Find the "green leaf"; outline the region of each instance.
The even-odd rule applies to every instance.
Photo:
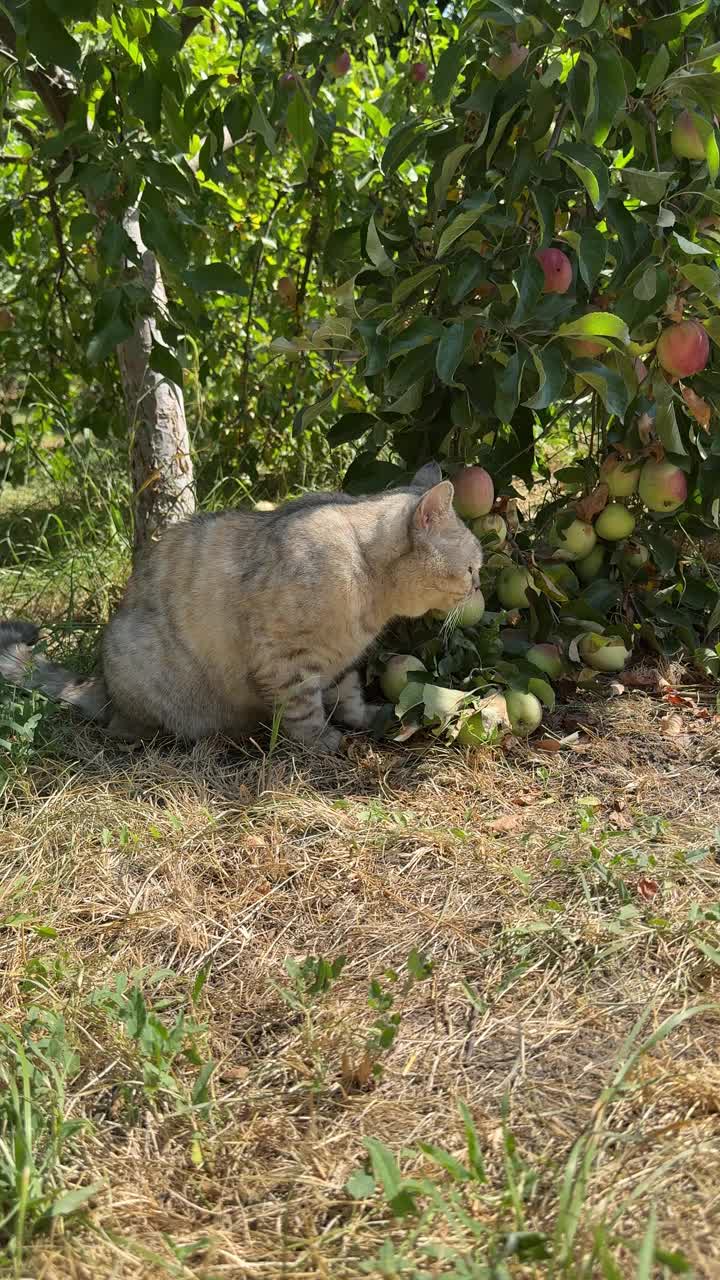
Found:
[[[686,239],[677,232],[675,232],[674,237],[678,245],[683,252],[688,255],[703,255],[712,256],[711,251],[704,247]]]
[[[484,1184],[487,1179],[480,1141],[471,1113],[467,1105],[463,1100],[459,1100],[458,1107],[463,1121],[468,1159],[468,1163],[476,1181]]]
[[[337,379],[331,386],[329,391],[320,399],[300,410],[295,416],[293,425],[296,436],[301,433],[314,421],[321,416],[331,405],[339,389],[341,379]]]
[[[712,267],[692,264],[683,264],[681,268],[682,273],[689,282],[716,305],[720,305],[720,273]]]
[[[657,1221],[654,1209],[650,1213],[647,1228],[638,1255],[635,1280],[652,1280],[655,1269],[655,1243],[657,1231]]]
[[[51,1205],[49,1212],[50,1218],[64,1217],[75,1212],[102,1189],[104,1185],[101,1181],[88,1186],[74,1189],[63,1194]]]
[[[586,338],[595,336],[613,338],[625,344],[629,341],[628,329],[624,321],[617,316],[608,312],[596,311],[587,314],[560,325],[556,334],[557,338],[574,337]]]
[[[156,134],[160,131],[161,125],[162,83],[153,72],[140,70],[130,84],[127,97],[131,112],[143,122],[150,133]]]
[[[532,184],[532,196],[537,209],[541,233],[541,241],[539,247],[547,247],[555,235],[555,226],[556,196],[547,186]]]
[[[432,85],[432,98],[439,105],[444,104],[450,96],[467,55],[467,50],[463,41],[457,40],[450,42],[439,58]]]
[[[526,358],[516,350],[504,369],[496,375],[495,413],[501,421],[507,423],[511,422],[519,403],[522,374]]]
[[[260,135],[272,155],[277,154],[277,136],[262,108],[257,98],[253,98],[248,129]]]
[[[440,237],[436,257],[441,258],[455,242],[469,230],[479,219],[481,215],[481,210],[462,209],[453,219],[446,224]]]
[[[153,17],[150,31],[147,38],[150,45],[160,57],[168,60],[172,59],[182,46],[183,40],[179,27],[174,26],[156,13]]]
[[[414,119],[398,126],[390,133],[381,161],[382,172],[387,176],[395,172],[408,156],[415,151],[415,145],[418,138],[428,131],[429,126],[422,120]]]
[[[528,691],[532,693],[552,712],[555,706],[555,693],[550,683],[539,677],[531,677],[528,681]]]
[[[581,26],[585,28],[592,26],[598,14],[600,6],[600,0],[583,0],[582,6],[577,16],[577,19]]]
[[[557,148],[555,154],[572,169],[583,184],[594,207],[598,210],[603,206],[608,194],[610,183],[607,167],[598,155],[588,146],[582,143],[566,143]]]
[[[149,363],[151,369],[166,378],[170,382],[182,388],[183,382],[183,373],[182,368],[177,358],[169,348],[155,341],[152,348]]]
[[[653,205],[659,204],[665,197],[668,185],[673,176],[673,172],[649,170],[640,170],[627,166],[619,171],[620,179],[633,197],[646,204]]]
[[[607,249],[607,241],[605,236],[594,227],[584,228],[581,236],[578,251],[578,264],[580,274],[588,290],[592,289],[605,264]]]
[[[652,389],[656,403],[656,414],[654,424],[656,433],[667,452],[684,456],[687,453],[680,434],[676,417],[673,392],[670,385],[660,371],[656,371],[652,379]]]
[[[652,93],[665,79],[670,63],[670,55],[666,45],[662,44],[656,51],[651,62],[646,76],[644,93],[648,94]]]
[[[304,167],[307,173],[317,142],[317,133],[312,122],[310,106],[304,92],[298,89],[292,96],[287,112],[286,121],[288,131],[298,147]]]
[[[439,264],[432,264],[419,270],[396,286],[392,294],[392,303],[395,308],[405,302],[415,291],[432,278],[437,275],[441,268]]]
[[[54,12],[41,0],[31,0],[27,13],[27,45],[40,63],[51,67],[55,65],[74,71],[79,65],[81,54],[81,47],[70,34]]]
[[[442,165],[440,174],[434,184],[434,194],[436,203],[441,206],[444,202],[452,179],[462,159],[472,149],[473,143],[463,143],[453,149],[446,155]]]
[[[510,319],[510,326],[516,327],[524,323],[532,316],[542,295],[544,286],[544,272],[534,254],[530,254],[523,265],[519,277],[513,280],[518,296],[517,304]]]
[[[186,270],[183,277],[188,287],[201,294],[211,292],[230,294],[238,296],[247,296],[248,286],[245,276],[228,264],[223,262],[211,262],[204,265]]]
[[[137,262],[139,258],[137,249],[120,222],[111,218],[105,222],[98,244],[99,253],[105,263],[112,267],[117,266],[124,257]]]
[[[418,1148],[453,1178],[456,1182],[466,1182],[472,1180],[472,1175],[464,1165],[444,1149],[433,1144],[419,1141]]]
[[[436,359],[436,372],[441,381],[446,384],[452,384],[456,370],[462,357],[465,346],[465,325],[461,322],[456,322],[446,327],[438,345]]]
[[[327,435],[328,443],[333,447],[357,440],[379,421],[373,414],[361,412],[350,412],[342,415],[330,429]]]
[[[623,419],[630,401],[630,395],[621,376],[616,371],[598,362],[584,359],[573,362],[573,369],[581,379],[598,392],[605,407],[609,412]]]
[[[395,270],[395,265],[387,254],[381,241],[376,227],[374,215],[372,215],[368,223],[366,239],[366,251],[370,260],[382,275],[392,275]]]
[[[617,115],[625,106],[627,91],[623,69],[622,59],[614,46],[604,42],[594,47],[593,54],[597,69],[596,76],[597,110],[592,139],[595,145],[602,145],[606,140]]]
[[[440,320],[427,316],[421,316],[404,329],[391,343],[389,351],[389,358],[393,359],[412,351],[417,347],[426,345],[441,337],[443,329]]]
[[[388,1200],[394,1198],[401,1189],[401,1175],[395,1158],[391,1151],[380,1140],[370,1137],[363,1138],[363,1143],[369,1154],[375,1178],[382,1188]]]
[[[87,358],[90,363],[98,363],[114,352],[118,345],[133,335],[133,325],[122,306],[120,296],[116,300],[113,310],[106,309],[106,296],[100,299],[96,311],[96,329],[87,347]],[[119,291],[113,290],[113,294],[119,295]]]
[[[632,291],[634,297],[642,301],[650,301],[656,296],[657,290],[657,273],[655,265],[649,265],[635,284]]]
[[[538,411],[542,410],[550,406],[559,397],[567,377],[567,369],[560,348],[556,346],[548,346],[541,352],[534,348],[530,350],[539,378],[539,385],[537,393],[531,398],[524,402],[529,408]]]
[[[660,18],[653,19],[646,24],[646,31],[651,35],[653,39],[662,41],[671,40],[679,36],[693,24],[705,15],[709,8],[709,0],[701,0],[701,2],[692,8],[683,8]]]
[[[349,1195],[354,1199],[364,1199],[374,1194],[376,1188],[375,1179],[368,1173],[360,1168],[355,1169],[346,1182],[345,1188]]]

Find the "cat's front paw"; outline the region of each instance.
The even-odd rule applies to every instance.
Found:
[[[307,744],[310,750],[326,755],[337,754],[340,750],[343,739],[343,735],[339,730],[327,725],[320,736]]]
[[[343,722],[353,729],[362,730],[368,730],[372,728],[380,708],[376,705],[365,703],[360,707],[356,707],[348,714],[343,716]]]

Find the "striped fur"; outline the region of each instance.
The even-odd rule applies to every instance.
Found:
[[[31,655],[36,630],[26,623],[0,623],[0,673],[16,684],[38,689],[105,724],[114,735],[136,738],[166,731],[191,740],[216,732],[240,736],[281,712],[284,731],[296,740],[329,752],[337,749],[341,736],[330,720],[356,728],[368,727],[375,711],[366,705],[356,667],[366,650],[393,617],[417,617],[434,607],[449,610],[479,589],[480,544],[453,513],[452,488],[434,465],[423,469],[408,488],[360,499],[341,494],[310,495],[272,511],[232,511],[175,524],[140,558],[103,640],[103,678],[81,682],[63,669]]]

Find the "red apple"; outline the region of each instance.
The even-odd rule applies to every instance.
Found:
[[[608,345],[608,341],[574,338],[566,339],[566,344],[572,355],[578,358],[596,358],[605,353]],[[562,292],[559,290],[553,290],[557,292]]]
[[[706,143],[712,131],[712,127],[708,122],[695,113],[684,109],[677,118],[674,123],[671,135],[671,148],[676,157],[699,161],[704,160],[706,156]]]
[[[488,68],[497,79],[502,80],[507,78],[524,62],[528,55],[529,50],[513,41],[509,46],[507,52],[501,55],[492,55],[487,62]]]
[[[572,283],[572,266],[566,254],[556,248],[546,248],[536,251],[535,257],[542,267],[544,274],[544,292],[565,294]]]
[[[288,276],[284,276],[277,281],[277,293],[282,302],[291,309],[295,307],[297,302],[297,289],[294,280]]]
[[[492,479],[484,467],[472,466],[461,469],[453,478],[455,508],[459,515],[472,519],[490,513],[494,500],[494,487]]]
[[[427,80],[428,74],[428,66],[426,62],[421,61],[411,63],[409,74],[412,81],[417,84],[422,84]]]
[[[297,87],[298,81],[298,77],[296,73],[292,71],[286,71],[279,77],[279,87],[286,92],[292,92]]]
[[[328,69],[333,78],[340,78],[347,74],[351,65],[351,58],[349,52],[343,49],[328,63]]]
[[[704,369],[708,362],[710,351],[710,342],[707,332],[697,320],[686,320],[663,329],[657,344],[657,358],[664,370],[677,377],[687,377]]]
[[[672,512],[678,509],[687,499],[687,480],[685,474],[681,469],[666,461],[658,462],[653,459],[648,459],[642,469],[639,482],[639,495],[641,500],[649,510],[656,512]]]

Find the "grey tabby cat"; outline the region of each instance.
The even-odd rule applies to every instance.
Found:
[[[418,617],[433,608],[449,611],[479,590],[482,547],[453,511],[453,488],[434,463],[420,470],[410,486],[367,498],[337,493],[310,495],[268,512],[241,510],[197,517],[171,527],[139,560],[119,607],[106,628],[103,645],[103,675],[85,680],[31,652],[38,629],[24,622],[0,622],[0,674],[15,684],[44,692],[105,726],[112,735],[132,741],[166,731],[190,740],[220,732],[233,738],[282,713],[283,730],[297,741],[328,753],[338,750],[342,736],[331,720],[359,730],[370,726],[376,709],[366,704],[356,667],[367,649],[393,617]]]

